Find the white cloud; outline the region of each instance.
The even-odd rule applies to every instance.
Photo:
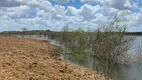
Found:
[[[3,7],[13,7],[17,6],[24,5],[24,2],[23,4],[21,0],[1,0],[0,2],[0,6]]]
[[[23,27],[27,27],[29,29],[44,29],[59,30],[66,24],[67,24],[72,28],[83,27],[85,28],[90,27],[92,30],[96,28],[101,24],[103,25],[104,23],[108,21],[111,16],[113,16],[118,13],[126,11],[130,11],[129,9],[133,7],[133,4],[131,4],[131,1],[125,0],[119,0],[118,2],[115,0],[94,0],[96,3],[96,1],[104,5],[99,5],[99,4],[94,6],[89,4],[85,4],[78,9],[72,6],[68,6],[65,10],[65,7],[60,5],[52,5],[49,1],[45,0],[27,0],[29,1],[21,0],[10,0],[8,3],[8,0],[1,0],[4,2],[2,3],[7,2],[6,5],[0,3],[0,29],[3,30],[19,30]],[[142,14],[140,13],[135,13],[131,12],[131,15],[127,16],[126,17],[127,20],[130,20],[130,24],[128,25],[133,26],[129,29],[131,30],[133,27],[134,26],[140,26],[136,28],[140,28],[142,18]],[[63,2],[67,2],[70,0],[57,0],[59,1],[65,3]],[[123,3],[121,4],[115,4],[117,3]],[[7,4],[10,4],[8,7]],[[14,3],[15,1],[16,3],[16,4]],[[139,10],[142,11],[142,9]]]
[[[43,10],[39,10],[36,15],[39,17],[46,17],[50,15]]]
[[[141,23],[142,19],[142,14],[140,13],[134,15],[135,19],[134,18],[132,22],[133,22],[132,28],[131,26],[130,30],[135,31],[142,31],[142,21]]]
[[[98,1],[94,0],[79,0],[82,2],[87,4],[91,4]]]
[[[126,9],[132,9],[133,8],[133,4],[134,2],[130,0],[112,0],[108,2],[109,6],[112,6],[113,7],[121,10]],[[110,2],[110,3],[109,4],[109,2]]]
[[[95,6],[91,6],[91,5],[86,4],[82,6],[79,13],[80,13],[80,15],[84,18],[82,19],[86,19],[87,20],[96,18],[95,14],[98,13],[96,12],[100,10],[100,6],[99,5]]]
[[[49,7],[53,5],[48,1],[46,0],[29,0],[25,3],[28,5],[33,8],[48,9],[48,7],[51,8]]]
[[[7,9],[9,17],[14,18],[12,19],[17,18],[28,18],[30,15],[30,8],[27,6],[18,6],[20,7],[10,8]]]
[[[28,18],[30,15],[30,8],[27,6],[26,5],[17,7],[4,8],[0,10],[1,13],[0,14],[1,16],[0,17],[6,16],[13,19],[18,18]]]
[[[110,6],[110,7],[122,10],[131,9],[136,8],[137,5],[136,4],[133,0],[81,0],[81,2],[88,3],[99,3],[105,6]]]
[[[78,11],[75,7],[70,6],[68,7],[67,8],[67,9],[65,13],[67,16],[73,16],[77,15]]]
[[[103,14],[106,16],[115,16],[119,10],[117,9],[106,6],[103,6],[102,9]]]
[[[56,2],[61,3],[66,3],[70,1],[68,0],[55,0]]]

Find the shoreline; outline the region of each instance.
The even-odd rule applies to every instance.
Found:
[[[50,42],[39,40],[26,38],[22,38],[10,37],[0,36],[0,65],[1,63],[0,70],[0,79],[5,80],[105,80],[102,76],[97,79],[94,79],[94,71],[92,71],[89,69],[62,61],[59,60],[55,58],[56,48],[56,46],[49,43]],[[100,75],[95,73],[96,77],[100,76]],[[65,66],[66,65],[68,66]]]

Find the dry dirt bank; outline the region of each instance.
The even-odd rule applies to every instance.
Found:
[[[0,36],[0,80],[96,80],[93,75],[93,71],[91,71],[85,68],[80,67],[67,63],[68,67],[63,67],[65,66],[65,62],[55,59],[53,53],[54,55],[56,47],[46,42],[44,42],[32,39],[14,38],[4,37]],[[103,80],[101,78],[97,80]]]

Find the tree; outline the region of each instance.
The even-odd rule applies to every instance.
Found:
[[[71,51],[73,59],[75,60],[78,65],[81,61],[82,62],[84,63],[84,61],[86,61],[87,54],[88,48],[88,33],[83,30],[82,28],[79,28],[71,32],[71,37],[70,35],[71,39],[69,43],[69,48]]]
[[[126,56],[127,53],[128,55],[128,51],[130,48],[131,41],[134,40],[130,37],[127,37],[124,35],[126,31],[125,25],[121,25],[121,20],[117,17],[115,17],[115,18],[101,29],[96,30],[92,36],[93,39],[91,39],[92,41],[92,50],[94,54],[93,53],[94,57],[94,61],[95,61],[94,65],[94,69],[101,73],[105,73],[106,77],[112,77],[113,75],[113,69],[116,68],[117,68],[124,56]]]
[[[23,32],[27,31],[27,27],[26,29],[25,27],[21,29]]]
[[[65,47],[64,51],[65,49],[64,54],[65,58],[64,58],[66,61],[66,56],[68,49],[67,51],[68,47],[68,43],[69,39],[68,36],[69,38],[68,32],[69,34],[69,29],[67,25],[65,25],[62,29],[61,38],[61,42],[60,40],[61,44],[64,44],[64,49]]]
[[[25,28],[21,28],[21,29],[23,33],[23,37],[24,37],[27,30],[27,28],[23,27]]]

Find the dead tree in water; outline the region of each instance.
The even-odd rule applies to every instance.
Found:
[[[126,30],[124,26],[119,26],[119,20],[117,19],[113,19],[115,20],[111,22],[106,26],[102,29],[97,29],[99,30],[95,31],[93,36],[91,37],[94,39],[91,39],[92,43],[92,50],[94,53],[94,61],[95,61],[94,65],[94,69],[101,73],[104,73],[106,76],[106,79],[108,79],[107,77],[113,77],[113,70],[117,67],[119,66],[120,62],[121,61],[123,56],[125,56],[128,52],[128,51],[130,48],[131,41],[134,39],[125,36],[124,34]]]

